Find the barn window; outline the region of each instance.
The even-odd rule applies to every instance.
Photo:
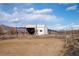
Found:
[[[42,30],[39,31],[42,32]]]

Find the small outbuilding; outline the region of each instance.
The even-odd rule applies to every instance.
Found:
[[[27,32],[32,35],[44,35],[48,34],[48,29],[46,25],[27,25],[26,28]]]

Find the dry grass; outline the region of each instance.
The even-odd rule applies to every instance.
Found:
[[[1,40],[0,43],[0,55],[24,55],[29,56],[27,55],[31,56],[29,55],[38,56],[36,55],[40,56],[44,55],[43,56],[49,55],[50,57],[51,55],[55,56],[59,55],[57,56],[65,54],[63,53],[64,49],[64,45],[65,45],[64,41],[61,39],[56,39],[50,38],[52,39],[28,39],[20,40],[16,39],[12,40]]]

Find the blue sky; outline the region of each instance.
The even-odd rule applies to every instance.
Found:
[[[71,3],[73,4],[65,3],[66,4],[58,3],[31,3],[33,4],[29,3],[22,3],[24,4],[20,3],[3,3],[1,4],[0,5],[0,24],[4,24],[10,26],[17,26],[19,27],[24,26],[28,24],[44,24],[48,26],[50,28],[60,29],[64,29],[64,28],[68,27],[68,28],[72,26],[72,27],[79,28],[79,4],[77,3]]]

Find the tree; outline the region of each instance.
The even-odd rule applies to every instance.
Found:
[[[4,34],[3,30],[4,30],[0,25],[0,35]]]
[[[11,34],[17,34],[17,32],[16,28],[11,28],[10,31]]]

